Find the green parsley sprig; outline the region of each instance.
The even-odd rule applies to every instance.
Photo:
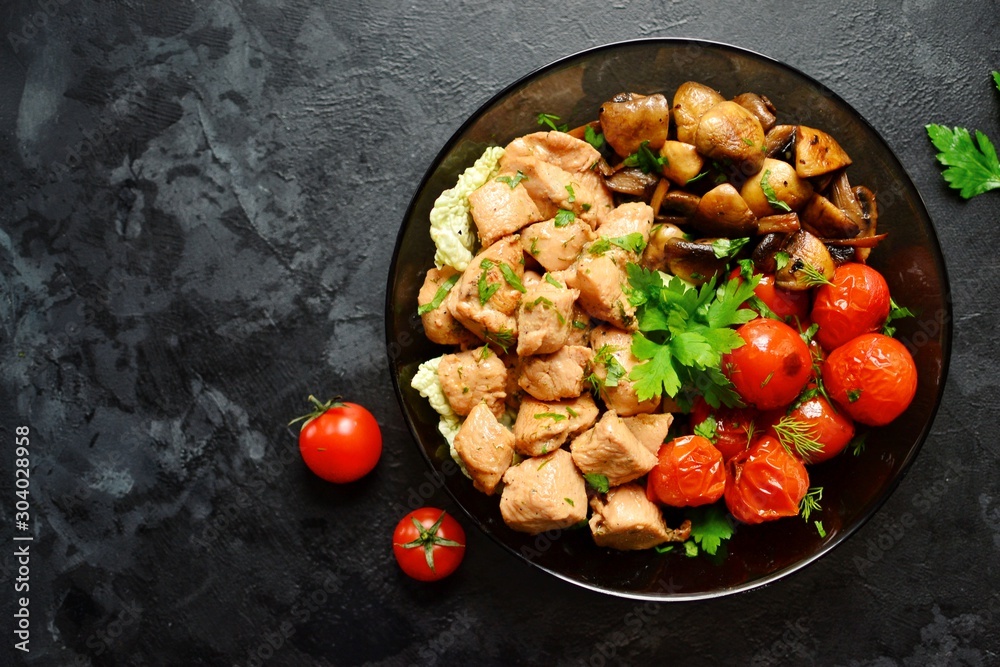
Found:
[[[959,191],[961,197],[968,199],[1000,187],[1000,164],[995,147],[984,132],[976,130],[975,139],[968,129],[961,127],[950,128],[940,124],[927,124],[925,128],[932,143],[940,151],[936,156],[939,163],[945,166],[943,177],[950,187]],[[992,76],[997,89],[1000,90],[1000,72],[993,71]]]

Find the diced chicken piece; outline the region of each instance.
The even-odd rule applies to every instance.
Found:
[[[473,408],[455,436],[454,447],[472,478],[474,487],[491,496],[497,485],[510,466],[513,456],[514,436],[506,427],[499,423],[496,417],[485,404],[481,403]]]
[[[587,499],[584,479],[574,465],[569,452],[560,449],[543,456],[527,459],[507,470],[503,477],[504,485],[500,501],[500,510],[505,523],[514,530],[532,534],[537,534],[548,530],[568,528],[586,519],[587,511]]]
[[[627,332],[602,324],[590,332],[590,345],[596,354],[592,367],[593,373],[601,385],[601,395],[608,407],[620,415],[626,416],[655,412],[660,404],[662,398],[658,395],[643,401],[639,401],[633,382],[627,378],[632,369],[641,362],[631,353],[632,336]]]
[[[499,166],[502,174],[516,174],[519,170],[526,178],[522,182],[544,218],[553,218],[559,209],[570,210],[594,228],[602,215],[613,207],[612,197],[603,180],[591,167],[600,160],[600,153],[586,142],[561,132],[539,132],[516,139],[507,145]]]
[[[593,357],[593,352],[589,347],[577,346],[563,346],[556,353],[527,357],[523,360],[518,385],[534,398],[544,401],[551,401],[567,398],[576,398],[584,392],[587,370]]]
[[[653,454],[657,454],[667,435],[673,420],[673,415],[666,413],[657,413],[655,414],[639,414],[623,418],[624,423],[638,440]]]
[[[644,488],[638,484],[626,484],[612,489],[603,498],[596,496],[591,499],[590,504],[594,511],[589,523],[595,543],[600,546],[621,550],[638,550],[651,548],[667,542],[683,542],[690,536],[690,521],[686,520],[680,529],[670,529],[657,505],[648,499]]]
[[[535,271],[525,270],[522,279],[522,283],[525,287],[527,289],[539,284],[542,280],[542,276]]]
[[[574,304],[579,295],[577,290],[564,287],[560,288],[550,283],[542,281],[528,289],[521,301],[517,316],[518,336],[517,353],[522,356],[555,352],[565,344],[572,327],[572,316]]]
[[[579,345],[590,346],[590,333],[594,326],[594,324],[589,314],[580,307],[579,304],[575,304],[571,322],[571,332],[566,342],[567,345]]]
[[[638,233],[642,235],[643,245],[648,244],[650,232],[653,225],[654,211],[648,204],[641,202],[629,202],[616,207],[605,215],[597,229],[598,235],[605,238],[623,237],[633,233]],[[631,261],[639,261],[637,253]]]
[[[434,308],[422,314],[421,318],[426,337],[432,342],[443,345],[473,345],[478,341],[477,337],[453,317],[447,307],[447,296],[454,287],[453,282],[451,287],[443,300]],[[449,266],[445,266],[440,269],[433,268],[428,271],[423,284],[418,294],[418,306],[431,305],[440,290],[454,277],[460,278],[459,272]]]
[[[543,402],[528,396],[523,396],[513,429],[515,438],[515,448],[518,453],[527,456],[537,456],[558,449],[570,438],[592,427],[597,420],[598,408],[590,394],[584,394],[576,398],[560,401]]]
[[[514,233],[526,226],[544,219],[528,192],[521,183],[515,183],[513,189],[508,183],[496,180],[490,180],[469,195],[469,202],[473,219],[477,227],[480,242],[485,249],[501,238]]]
[[[506,396],[506,404],[508,408],[516,412],[520,405],[524,392],[520,387],[518,382],[521,370],[521,357],[512,351],[511,352],[502,354],[501,358],[507,369],[507,376],[505,388]]]
[[[627,274],[625,268],[628,253],[614,246],[605,251],[595,254],[586,249],[576,263],[576,272],[570,284],[580,292],[579,303],[591,316],[614,324],[621,329],[632,329],[636,328],[635,308],[624,293],[624,288],[627,284]]]
[[[511,235],[503,238],[481,252],[471,261],[457,285],[452,289],[447,302],[449,312],[464,326],[481,339],[507,349],[517,340],[517,324],[514,315],[523,293],[505,277],[500,264],[506,265],[519,282],[523,275],[523,254],[518,235]],[[481,293],[481,284],[487,292]]]
[[[570,445],[573,460],[582,472],[606,475],[610,486],[617,486],[634,480],[648,473],[657,463],[657,456],[653,454],[640,443],[614,411],[609,408],[593,428],[576,437]]]
[[[588,224],[579,219],[575,219],[562,227],[556,226],[554,218],[530,225],[523,230],[520,236],[524,251],[535,259],[548,271],[560,271],[569,267],[579,256],[585,243],[595,239],[596,235]]]
[[[468,415],[479,403],[484,403],[498,419],[505,412],[507,370],[502,360],[485,347],[443,356],[438,367],[438,374],[444,394],[454,411],[460,415]]]

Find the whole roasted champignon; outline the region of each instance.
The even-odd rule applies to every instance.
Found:
[[[746,181],[740,190],[740,194],[754,214],[759,217],[785,212],[800,210],[812,196],[813,188],[809,181],[799,177],[794,168],[786,162],[765,157],[760,172]],[[764,177],[776,201],[784,204],[788,209],[772,204],[764,188]]]
[[[599,116],[601,127],[606,141],[620,157],[626,157],[636,152],[644,141],[648,141],[650,150],[657,151],[662,147],[667,138],[670,120],[670,104],[663,94],[655,94],[647,96],[635,93],[627,92],[618,94],[601,106]]]
[[[693,284],[701,284],[707,281],[712,277],[723,273],[727,265],[727,258],[720,258],[716,255],[713,243],[718,239],[701,239],[693,241],[686,240],[682,237],[670,237],[663,246],[664,266],[660,268]]]
[[[743,93],[733,98],[733,101],[746,109],[756,116],[760,122],[765,133],[769,132],[773,128],[776,123],[776,110],[772,102],[765,96],[758,95],[754,93]]]
[[[702,196],[692,220],[693,225],[702,233],[713,236],[742,237],[755,234],[757,230],[757,218],[734,186],[728,183],[722,183]]]
[[[764,162],[766,149],[764,131],[757,117],[735,102],[724,101],[717,104],[703,114],[699,122],[695,139],[695,145],[699,152],[706,157],[731,167],[733,171],[731,179],[740,183],[759,172]]]
[[[778,287],[794,291],[803,291],[833,278],[835,267],[831,254],[821,239],[803,229],[788,237],[782,249],[788,255],[787,262],[775,273],[775,282]]]
[[[725,99],[720,93],[705,85],[697,82],[689,81],[680,85],[675,92],[672,103],[672,111],[678,141],[694,145],[699,122],[703,114],[711,108]]]

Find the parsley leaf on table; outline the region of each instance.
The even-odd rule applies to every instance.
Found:
[[[937,160],[946,167],[943,173],[944,180],[964,198],[969,199],[993,189],[1000,188],[1000,164],[995,147],[987,136],[982,132],[976,129],[974,138],[968,129],[961,127],[950,128],[937,124],[927,124],[925,128],[931,141],[940,152],[936,156]],[[998,90],[1000,90],[1000,72],[993,71],[992,76]]]

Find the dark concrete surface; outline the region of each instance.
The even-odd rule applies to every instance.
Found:
[[[0,665],[670,664],[699,665],[1000,665],[1000,498],[997,444],[997,192],[964,202],[945,187],[922,126],[930,121],[979,128],[1000,141],[1000,99],[988,75],[1000,66],[996,3],[931,0],[851,3],[717,2],[422,2],[4,0],[0,5],[0,487],[2,498]],[[409,199],[431,159],[468,114],[507,83],[558,57],[602,43],[651,36],[700,36],[756,50],[800,68],[840,94],[885,135],[920,189],[935,222],[952,280],[955,336],[950,378],[932,434],[906,479],[873,520],[831,555],[763,590],[710,602],[657,606],[590,593],[536,571],[472,529],[463,568],[446,582],[425,586],[402,577],[390,554],[390,532],[426,470],[392,396],[384,345],[382,303],[393,241]],[[327,486],[303,468],[287,420],[301,412],[307,394],[345,394],[373,409],[386,436],[383,461],[369,478],[348,488]],[[20,532],[15,522],[15,432],[30,427],[30,529]],[[15,650],[15,613],[29,596],[30,653]],[[29,592],[18,593],[15,549],[30,543]],[[427,502],[455,510],[450,498],[436,490]]]

